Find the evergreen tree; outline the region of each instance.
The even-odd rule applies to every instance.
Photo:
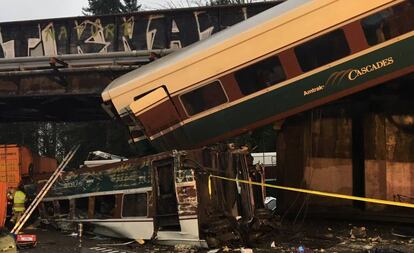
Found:
[[[241,4],[245,4],[249,3],[258,2],[277,1],[275,0],[168,0],[158,5],[162,8],[167,8],[171,9],[176,8],[183,8],[192,7],[199,6],[197,7],[205,6],[226,5]]]
[[[209,5],[222,5],[239,4],[244,4],[254,2],[251,0],[210,0],[208,4]]]
[[[115,14],[122,13],[135,12],[139,10],[141,6],[142,5],[139,5],[137,0],[123,0],[125,1],[117,0],[88,0],[88,7],[84,7],[83,10],[84,15],[94,15]]]
[[[124,5],[123,12],[125,13],[138,12],[141,7],[141,5],[139,5],[137,0],[124,0]]]

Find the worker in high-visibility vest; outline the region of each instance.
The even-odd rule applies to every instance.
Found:
[[[11,219],[11,222],[16,223],[21,217],[25,210],[26,195],[23,191],[23,187],[21,186],[20,185],[14,194],[13,201],[13,215]]]

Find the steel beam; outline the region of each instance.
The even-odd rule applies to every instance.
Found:
[[[0,59],[0,76],[10,76],[9,73],[21,72],[28,73],[27,71],[48,69],[52,70],[51,61],[59,62],[63,62],[66,64],[58,67],[61,69],[77,69],[94,66],[99,66],[122,67],[136,65],[142,65],[150,62],[154,54],[161,56],[162,57],[176,50],[166,49],[164,50],[153,50],[149,51],[145,50],[141,51],[123,52],[114,52],[102,54],[94,53],[96,54],[70,55],[64,55],[52,57],[22,57],[10,59]]]

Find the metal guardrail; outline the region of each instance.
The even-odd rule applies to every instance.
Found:
[[[156,58],[164,56],[176,50],[167,49],[165,50],[147,50],[127,52],[96,53],[92,54],[70,55],[63,55],[51,57],[46,56],[42,57],[22,57],[10,59],[0,59],[0,76],[15,76],[31,74],[40,74],[58,69],[61,72],[87,71],[100,70],[120,70],[134,67],[138,67],[151,61],[154,57]]]

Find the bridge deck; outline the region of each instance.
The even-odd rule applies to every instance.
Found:
[[[107,118],[100,106],[100,93],[113,79],[168,53],[196,42],[275,5],[281,1],[230,6],[194,8],[141,12],[130,14],[79,17],[30,21],[0,23],[0,121],[43,120],[75,120]]]

